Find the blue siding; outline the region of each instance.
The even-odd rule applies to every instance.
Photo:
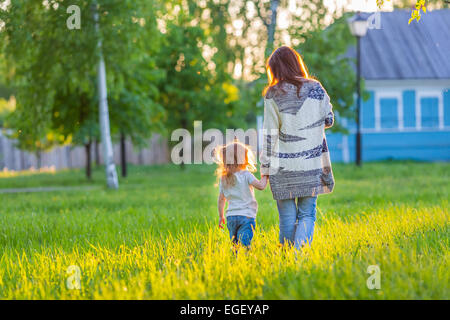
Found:
[[[364,150],[363,159],[370,160],[393,159],[407,159],[431,161],[436,160],[450,160],[450,132],[411,132],[409,133],[388,133],[368,134],[363,137],[364,141],[363,150]]]
[[[444,106],[444,126],[450,126],[450,88],[448,89],[446,89],[443,94],[444,96],[443,100]]]
[[[415,104],[415,91],[413,90],[405,90],[407,91],[403,91],[403,115],[404,127],[406,128],[415,127],[416,125]]]
[[[362,140],[362,153],[363,161],[376,161],[389,159],[400,160],[435,161],[450,161],[450,88],[443,91],[444,117],[444,129],[439,128],[439,98],[435,96],[425,96],[416,102],[417,93],[415,89],[406,90],[402,92],[403,107],[403,121],[405,130],[397,130],[399,124],[398,109],[400,101],[396,98],[383,98],[379,99],[381,131],[370,130],[375,128],[375,118],[374,114],[375,102],[374,91],[369,91],[370,98],[362,104],[361,124],[363,129]],[[344,160],[343,140],[344,134],[327,132],[327,138],[331,161],[340,162]],[[355,134],[356,128],[354,119],[347,119],[347,127],[352,133],[347,136],[349,162],[355,162],[356,152]],[[422,130],[415,130],[417,117],[416,107],[420,108],[420,120],[422,124]],[[340,122],[344,120],[337,117],[335,121]],[[367,133],[364,129],[369,129]]]
[[[374,93],[373,91],[369,91],[369,95],[370,95],[368,100],[362,102],[362,127],[364,128],[368,128],[372,129],[375,128],[375,104]]]
[[[333,162],[343,162],[342,142],[343,134],[339,133],[328,134],[329,132],[330,131],[326,131],[327,142],[330,155],[332,163]]]
[[[347,123],[346,128],[350,130],[356,130],[357,126],[356,127],[356,122],[354,118],[347,118]]]
[[[401,160],[438,161],[450,161],[450,130],[446,131],[420,132],[403,132],[381,133],[364,133],[362,136],[362,156],[364,161],[373,161],[390,159]],[[341,161],[342,157],[342,139],[342,135],[338,134],[327,134],[327,138],[331,160],[337,162]],[[355,134],[349,134],[348,139],[350,161],[355,161]]]
[[[397,103],[398,103],[397,99],[393,98],[381,98],[380,101],[380,124],[381,128],[398,128],[398,112]]]
[[[421,98],[420,102],[421,104],[421,119],[422,127],[427,128],[439,127],[438,102],[438,98],[432,97],[427,97],[425,98]]]

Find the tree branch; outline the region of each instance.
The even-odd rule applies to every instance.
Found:
[[[261,10],[259,6],[258,7],[258,3],[261,1],[251,1],[254,5],[256,9],[258,17],[261,19],[266,28],[269,28],[269,22],[268,24],[267,19],[262,16]]]

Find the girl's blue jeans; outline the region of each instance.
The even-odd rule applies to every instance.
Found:
[[[244,246],[248,247],[251,243],[256,223],[254,218],[243,216],[228,216],[227,219],[227,228],[228,228],[231,240],[236,244],[240,243]]]
[[[313,197],[302,197],[295,199],[281,200],[277,200],[277,205],[279,213],[279,227],[280,231],[279,236],[281,245],[287,242],[295,245],[298,250],[307,243],[312,244],[316,215],[316,210],[317,196]]]

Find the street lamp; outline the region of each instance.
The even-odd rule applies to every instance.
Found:
[[[361,165],[361,126],[360,121],[361,99],[360,87],[361,69],[361,60],[360,39],[366,35],[368,28],[367,18],[365,18],[358,12],[356,15],[349,19],[348,18],[348,23],[351,34],[356,37],[357,41],[357,81],[356,85],[357,89],[357,117],[356,122],[357,126],[356,139],[356,165],[359,166]]]

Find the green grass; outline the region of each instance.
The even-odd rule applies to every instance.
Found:
[[[294,249],[278,247],[278,213],[269,189],[256,193],[259,206],[256,234],[250,251],[241,250],[236,258],[233,254],[227,232],[217,229],[216,189],[213,166],[190,166],[183,172],[173,166],[131,167],[129,179],[121,179],[119,191],[106,190],[103,185],[103,170],[95,170],[93,183],[86,183],[82,171],[66,171],[55,173],[20,174],[12,177],[0,173],[0,188],[11,188],[45,186],[94,186],[94,188],[34,193],[0,194],[0,298],[9,299],[449,299],[450,268],[449,217],[450,163],[438,164],[386,162],[366,164],[361,170],[351,165],[334,165],[336,187],[332,194],[319,197],[316,230],[313,246],[296,255]],[[66,289],[67,267],[75,264],[81,268],[81,290]],[[379,265],[381,272],[381,290],[369,290],[366,285],[368,265]]]

